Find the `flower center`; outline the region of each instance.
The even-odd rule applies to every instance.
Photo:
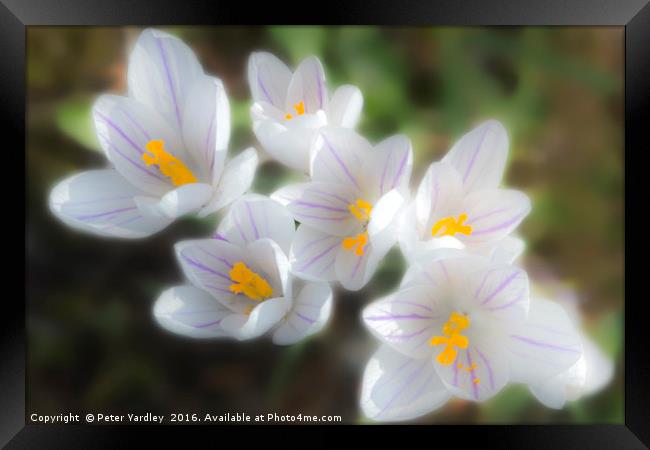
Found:
[[[440,364],[445,366],[453,364],[458,354],[458,349],[466,349],[469,344],[469,339],[460,333],[469,327],[470,323],[470,319],[466,316],[453,311],[448,320],[443,326],[443,332],[444,336],[433,336],[429,342],[431,346],[444,345],[443,351],[439,353],[436,359]],[[464,369],[468,372],[473,372],[477,366],[473,363]],[[472,381],[476,384],[480,383],[480,379],[475,377]],[[463,365],[459,362],[457,366],[459,369],[463,369]]]
[[[230,285],[230,291],[236,294],[242,294],[251,299],[257,301],[262,301],[273,296],[273,290],[267,281],[259,275],[251,270],[242,262],[236,262],[229,273],[231,279],[235,284]]]
[[[433,237],[453,236],[457,233],[468,235],[472,234],[472,227],[468,225],[464,225],[464,222],[467,218],[467,214],[463,213],[456,218],[452,216],[450,216],[439,220],[433,225],[431,233]]]
[[[357,199],[355,203],[349,204],[348,208],[353,215],[363,224],[364,231],[361,233],[355,236],[346,237],[342,242],[342,247],[347,250],[351,250],[354,249],[356,255],[361,256],[365,253],[364,247],[368,244],[368,234],[365,230],[370,219],[372,208],[372,204],[362,199]]]
[[[361,256],[365,253],[364,247],[368,241],[368,233],[364,232],[352,237],[347,237],[343,239],[342,243],[343,249],[350,250],[354,249],[356,255]]]
[[[304,101],[301,101],[293,106],[296,112],[296,115],[300,116],[305,114],[305,110]],[[285,116],[285,120],[290,120],[294,117],[291,113],[287,113]]]
[[[147,166],[156,165],[158,166],[163,175],[170,177],[172,182],[175,186],[179,186],[191,183],[196,183],[197,179],[187,166],[184,165],[182,161],[164,150],[164,140],[151,140],[146,145],[146,150],[152,154],[142,153],[142,159]]]

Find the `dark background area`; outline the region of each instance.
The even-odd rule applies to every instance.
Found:
[[[510,159],[505,182],[531,195],[534,210],[519,229],[528,246],[524,261],[538,293],[578,306],[587,332],[616,363],[615,379],[604,391],[556,411],[543,407],[522,386],[511,386],[485,404],[455,401],[417,422],[430,423],[623,423],[622,325],[623,288],[623,27],[467,28],[283,27],[170,28],[196,51],[207,72],[222,78],[229,94],[233,119],[231,154],[256,143],[249,118],[250,101],[245,68],[251,50],[269,49],[294,67],[305,55],[316,54],[323,61],[331,90],[341,84],[355,84],[364,92],[365,105],[359,129],[374,143],[398,131],[410,135],[416,156],[412,184],[415,188],[430,162],[440,158],[460,135],[482,120],[493,117],[502,121],[511,135]],[[357,404],[362,370],[377,345],[358,319],[363,305],[397,286],[405,267],[398,249],[393,250],[371,282],[359,293],[337,293],[332,321],[322,333],[291,347],[276,347],[264,338],[242,344],[223,340],[196,341],[171,335],[158,328],[151,315],[153,302],[165,287],[184,282],[171,248],[176,241],[209,235],[219,218],[184,218],[154,237],[139,242],[104,239],[75,232],[55,220],[46,207],[50,188],[59,180],[74,173],[107,165],[93,134],[89,111],[95,97],[103,92],[125,93],[127,50],[141,30],[132,28],[32,27],[27,34],[28,91],[27,124],[28,204],[27,413],[54,414],[77,411],[115,413],[290,413],[342,415],[345,422],[362,422]],[[259,167],[253,191],[269,193],[296,176],[269,160]]]

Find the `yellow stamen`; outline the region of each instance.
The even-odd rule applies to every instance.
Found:
[[[182,161],[164,150],[164,140],[151,140],[146,145],[146,150],[152,154],[146,153],[142,153],[142,159],[147,166],[154,165],[158,166],[163,175],[170,177],[172,182],[175,186],[179,186],[191,183],[194,183],[198,181],[188,167],[184,165]]]
[[[372,209],[372,204],[362,199],[357,199],[356,202],[348,205],[348,208],[353,215],[361,222],[365,222],[369,221]]]
[[[468,317],[455,312],[452,312],[448,321],[443,326],[443,333],[446,336],[435,336],[430,339],[430,346],[444,345],[445,347],[441,353],[439,353],[436,359],[441,365],[451,365],[455,360],[458,353],[457,349],[464,349],[468,348],[469,340],[466,336],[459,334],[465,329],[469,327],[470,321]],[[457,367],[462,369],[462,363],[459,362]],[[476,366],[473,363],[470,370],[474,370]]]
[[[344,249],[349,250],[355,248],[355,253],[357,256],[361,256],[365,254],[364,248],[368,242],[368,234],[365,230],[370,219],[372,208],[372,204],[362,199],[357,199],[354,203],[347,205],[350,211],[359,221],[363,223],[363,232],[355,236],[347,237],[341,242]]]
[[[354,237],[347,237],[343,239],[342,243],[342,247],[346,250],[350,250],[355,248],[355,255],[362,256],[365,252],[364,248],[368,241],[368,232],[364,232]]]
[[[468,235],[472,234],[472,226],[462,224],[467,218],[467,214],[463,213],[458,216],[457,219],[452,216],[444,218],[439,220],[433,225],[431,233],[435,237],[440,232],[442,233],[437,237],[448,236],[446,235],[453,236],[457,233]]]
[[[293,106],[296,112],[296,115],[300,116],[305,114],[305,110],[304,101],[301,101]],[[294,117],[291,113],[287,113],[285,116],[285,120],[290,120]]]
[[[474,378],[473,381],[474,384],[478,384],[480,383],[480,379],[478,378]]]
[[[231,280],[236,283],[230,286],[230,291],[236,294],[243,294],[252,300],[259,301],[269,298],[273,295],[273,290],[266,280],[251,270],[242,262],[236,262],[229,273]]]

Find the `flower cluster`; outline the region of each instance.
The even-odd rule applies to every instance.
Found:
[[[53,214],[68,225],[95,234],[124,238],[144,238],[163,229],[178,217],[195,211],[201,217],[228,208],[212,237],[176,243],[176,257],[189,283],[164,290],[152,309],[158,324],[171,332],[195,338],[233,338],[242,341],[269,334],[275,344],[290,345],[324,328],[331,314],[334,282],[351,291],[365,287],[390,249],[398,244],[409,266],[397,291],[366,306],[362,320],[381,345],[366,367],[362,382],[361,409],[371,419],[393,421],[412,419],[436,409],[453,396],[474,401],[487,400],[510,383],[525,383],[545,405],[556,408],[604,384],[612,365],[580,331],[577,323],[557,302],[531,297],[527,272],[513,263],[524,250],[524,242],[512,234],[532,208],[524,193],[500,187],[510,146],[506,130],[498,121],[487,121],[460,138],[443,159],[430,165],[413,196],[410,190],[414,154],[408,136],[394,135],[374,145],[354,130],[362,111],[363,97],[358,87],[342,85],[330,96],[323,67],[316,57],[306,58],[293,72],[271,53],[252,53],[248,63],[248,81],[254,103],[251,108],[252,129],[266,152],[279,162],[304,174],[305,182],[284,186],[269,197],[248,193],[259,161],[253,147],[227,159],[231,115],[223,82],[205,73],[193,52],[179,39],[157,30],[145,30],[134,46],[128,64],[128,96],[102,95],[92,109],[96,132],[111,168],[80,173],[59,183],[49,195]]]

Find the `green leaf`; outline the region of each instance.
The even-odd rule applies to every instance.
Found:
[[[91,150],[102,151],[96,136],[92,120],[91,110],[94,98],[88,97],[76,97],[71,99],[66,100],[58,105],[55,113],[56,123],[61,132],[84,147]]]

